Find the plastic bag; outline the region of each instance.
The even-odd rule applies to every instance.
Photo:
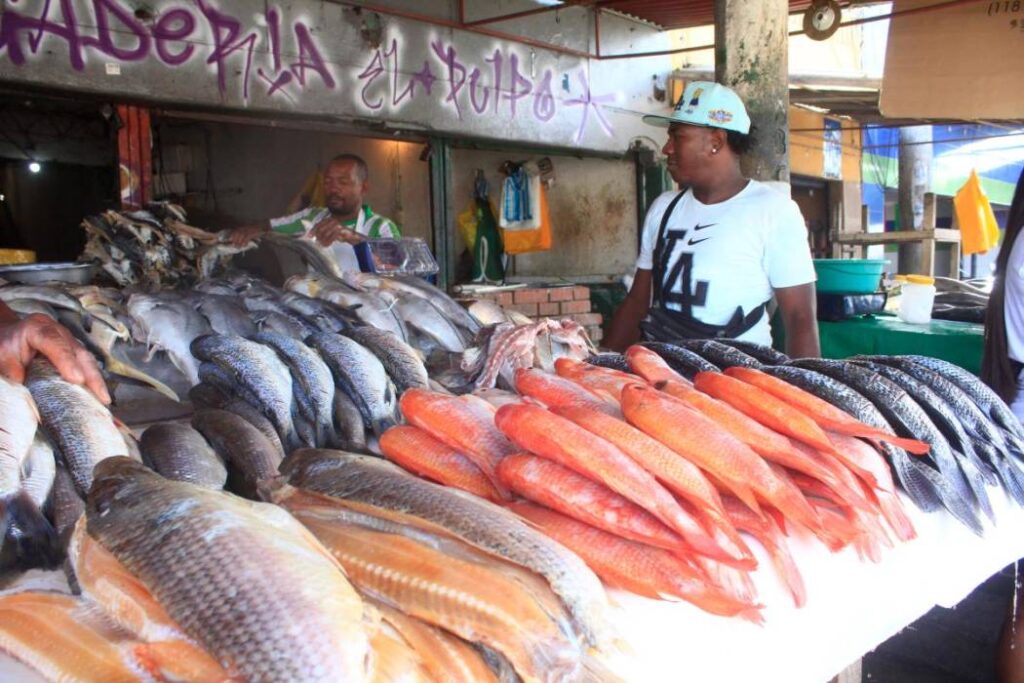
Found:
[[[473,251],[476,241],[477,229],[480,218],[480,209],[477,200],[473,198],[465,209],[456,216],[456,225],[463,242],[468,250]]]
[[[954,205],[957,219],[961,233],[961,254],[966,255],[984,253],[998,244],[999,236],[999,228],[988,198],[983,189],[976,171],[972,170],[970,176],[954,197]]]
[[[535,229],[516,229],[512,230],[502,229],[502,236],[506,253],[511,255],[548,250],[552,247],[551,223],[546,189],[540,183],[540,226]]]

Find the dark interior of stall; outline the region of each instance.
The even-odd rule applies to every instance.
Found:
[[[113,109],[101,102],[5,92],[0,94],[0,248],[32,250],[39,262],[74,261],[84,247],[84,234],[78,227],[83,217],[118,206],[116,135],[118,121]]]

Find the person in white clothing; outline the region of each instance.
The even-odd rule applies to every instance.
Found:
[[[641,247],[633,283],[624,303],[613,316],[606,344],[610,349],[621,350],[644,336],[648,338],[733,338],[771,345],[768,304],[776,300],[786,332],[787,352],[794,357],[820,356],[816,319],[815,276],[804,220],[797,205],[789,197],[763,183],[743,177],[738,159],[749,147],[750,119],[737,93],[715,82],[690,82],[671,117],[647,116],[644,121],[669,128],[664,151],[671,176],[685,190],[666,192],[653,202],[644,221]]]
[[[1024,423],[1024,312],[1024,240],[1018,239],[1024,225],[1024,172],[1022,170],[1009,211],[1002,245],[996,261],[995,280],[989,301],[986,317],[985,338],[981,378],[1006,402],[1017,417]]]

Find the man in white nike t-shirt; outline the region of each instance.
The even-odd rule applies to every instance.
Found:
[[[620,350],[640,339],[642,326],[650,338],[733,338],[771,345],[768,305],[775,298],[785,327],[788,354],[797,358],[820,355],[815,308],[815,276],[804,220],[797,205],[785,194],[763,183],[743,177],[738,159],[749,145],[750,119],[740,99],[733,90],[714,82],[690,82],[671,117],[647,116],[644,121],[668,127],[669,138],[664,148],[671,177],[686,190],[666,192],[655,200],[646,215],[635,277],[628,296],[613,318],[606,343],[609,348]]]

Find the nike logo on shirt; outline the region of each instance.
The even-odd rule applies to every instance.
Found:
[[[688,241],[688,246],[693,246],[707,240],[711,239],[711,237],[708,237],[700,239],[695,239],[691,237]]]
[[[699,231],[713,226],[718,224],[710,224],[700,225],[699,223],[695,226],[694,231]]]

